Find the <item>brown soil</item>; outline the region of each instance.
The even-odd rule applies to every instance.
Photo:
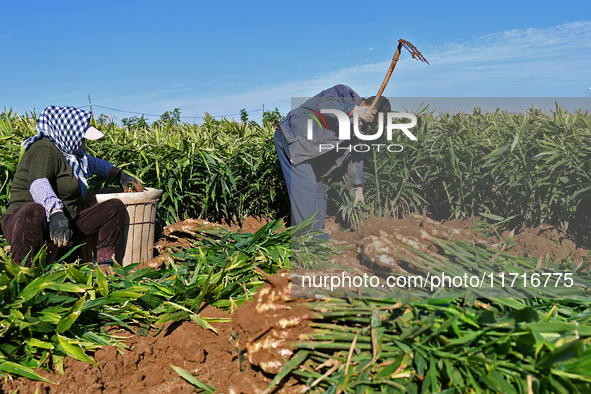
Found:
[[[195,323],[187,321],[180,323],[167,324],[160,332],[156,331],[146,336],[135,335],[123,342],[130,348],[121,353],[111,346],[102,347],[94,355],[98,368],[71,358],[65,359],[63,376],[39,370],[40,374],[55,383],[55,385],[18,378],[11,382],[2,381],[0,393],[36,393],[192,393],[194,388],[172,369],[171,365],[177,366],[189,372],[199,380],[216,388],[216,392],[249,394],[263,392],[292,353],[291,343],[307,330],[306,319],[311,313],[298,299],[290,299],[289,272],[282,272],[267,278],[264,285],[254,298],[230,314],[208,306],[199,315],[204,317],[231,319],[231,322],[211,323],[218,333],[202,328]],[[293,381],[282,382],[276,392],[296,392],[297,387]]]
[[[544,259],[547,254],[550,260],[565,260],[570,259],[575,267],[581,265],[589,253],[589,245],[585,245],[576,241],[577,240],[560,228],[547,225],[542,225],[535,228],[523,228],[516,232],[513,238],[516,244],[512,249],[514,253]]]
[[[189,393],[194,389],[169,366],[175,365],[188,371],[200,380],[217,388],[217,392],[232,393],[251,393],[262,392],[292,353],[290,343],[307,332],[306,319],[310,313],[300,300],[290,298],[288,273],[284,272],[267,278],[263,287],[254,298],[230,314],[207,306],[200,315],[206,317],[231,318],[231,323],[212,323],[217,333],[204,329],[192,322],[167,325],[161,332],[152,332],[146,336],[134,335],[125,341],[129,349],[119,353],[114,347],[104,347],[93,355],[100,369],[67,357],[64,376],[37,371],[57,384],[52,385],[19,378],[11,382],[1,381],[0,392],[38,393]],[[381,251],[369,246],[368,240],[380,236],[392,247],[401,242],[428,251],[434,248],[432,237],[458,239],[469,242],[486,242],[492,246],[505,239],[510,233],[485,238],[483,234],[471,231],[472,220],[434,221],[423,215],[417,214],[400,219],[371,218],[355,232],[343,230],[332,220],[326,224],[336,245],[344,248],[333,262],[363,272],[368,269],[360,256],[369,256],[386,270],[396,269],[396,263],[381,257]],[[509,252],[543,259],[548,254],[550,258],[571,259],[574,265],[580,264],[589,254],[589,246],[578,243],[562,230],[548,226],[516,229],[512,237],[516,244]],[[234,230],[231,226],[208,223],[200,220],[188,220],[166,228],[162,239],[156,245],[161,255],[145,265],[155,267],[167,259],[167,254],[171,249],[189,247],[205,226],[220,226]],[[242,232],[254,232],[268,221],[253,218],[245,222]],[[293,381],[283,382],[278,392],[295,392],[299,388]]]
[[[225,221],[220,225],[224,228],[235,232],[239,231],[245,233],[254,233],[263,226],[271,221],[269,218],[265,217],[253,216],[248,216],[242,223],[238,223],[235,221],[229,223]]]
[[[591,260],[590,245],[559,228],[547,225],[531,228],[524,227],[501,233],[493,231],[488,235],[474,229],[475,220],[457,219],[441,222],[435,221],[423,214],[411,214],[401,219],[372,217],[368,219],[355,231],[342,229],[338,223],[329,219],[325,227],[337,247],[341,248],[338,254],[330,259],[330,265],[319,265],[314,270],[296,269],[292,278],[294,285],[294,294],[300,297],[327,296],[334,293],[326,293],[327,285],[305,289],[302,285],[303,276],[316,276],[324,279],[334,275],[339,276],[390,275],[402,272],[422,273],[409,263],[413,258],[405,245],[426,253],[442,253],[433,239],[453,239],[472,244],[480,243],[487,247],[499,248],[514,255],[537,258],[542,265],[545,259],[564,262],[573,269],[577,268],[587,259]],[[505,243],[509,236],[513,240],[513,247]],[[353,288],[348,289],[352,291],[358,291]],[[321,278],[316,283],[321,284]],[[319,287],[325,291],[318,291]]]
[[[406,244],[426,252],[437,252],[436,246],[430,241],[434,238],[459,240],[470,243],[485,243],[490,246],[497,247],[502,245],[510,236],[515,245],[505,250],[515,255],[545,259],[547,255],[550,260],[570,260],[574,268],[579,265],[589,256],[590,250],[589,245],[577,242],[574,237],[558,227],[544,225],[534,228],[523,227],[498,234],[494,232],[486,237],[484,233],[473,230],[475,221],[464,219],[456,219],[444,222],[433,221],[425,215],[413,214],[401,219],[373,217],[367,220],[355,231],[343,231],[333,220],[326,226],[333,232],[332,237],[338,244],[349,246],[335,261],[347,265],[347,261],[359,260],[361,251],[365,255],[371,255],[374,250],[368,250],[368,240],[379,237],[384,237],[396,240],[398,244]]]

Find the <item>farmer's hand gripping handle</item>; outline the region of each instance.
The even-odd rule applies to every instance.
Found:
[[[377,113],[377,109],[373,108],[374,107],[360,106],[356,106],[353,111],[358,113],[357,114],[358,118],[363,124],[370,123],[372,122],[374,118]]]

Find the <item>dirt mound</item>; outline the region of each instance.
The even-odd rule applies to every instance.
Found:
[[[436,239],[461,241],[471,244],[482,244],[487,247],[498,248],[517,256],[533,257],[543,262],[547,255],[550,260],[563,261],[574,269],[578,267],[590,256],[588,246],[579,242],[573,234],[569,234],[559,228],[545,225],[534,228],[523,227],[509,232],[498,233],[488,226],[490,234],[486,235],[481,229],[486,226],[483,221],[456,219],[443,222],[434,221],[424,214],[412,214],[402,218],[386,218],[372,217],[366,220],[355,230],[342,229],[334,220],[327,220],[326,229],[339,249],[338,254],[330,259],[330,264],[319,264],[312,270],[301,268],[296,269],[292,278],[294,285],[294,295],[302,297],[313,297],[318,293],[311,293],[310,284],[323,295],[325,290],[334,288],[326,282],[332,277],[353,278],[368,275],[389,275],[406,272],[425,274],[412,264],[413,256],[406,246],[428,254],[443,252],[436,243]],[[309,280],[307,289],[304,285],[303,279]],[[344,280],[333,283],[351,283]],[[512,241],[505,242],[510,236]],[[356,289],[344,286],[352,291]]]
[[[475,233],[471,231],[470,227],[473,223],[469,221],[456,221],[448,223],[436,222],[425,215],[413,214],[401,219],[373,217],[366,219],[360,227],[355,230],[345,230],[340,228],[338,224],[330,219],[327,229],[335,243],[343,249],[338,255],[331,260],[334,264],[345,267],[352,273],[358,274],[383,271],[390,273],[403,271],[394,255],[407,253],[402,245],[407,245],[426,252],[437,252],[436,245],[432,242],[432,238],[447,239],[454,239],[464,241],[479,241]]]
[[[544,259],[548,256],[549,260],[570,260],[573,266],[578,266],[583,263],[590,251],[585,246],[578,243],[574,237],[563,230],[554,226],[544,225],[534,228],[523,228],[514,234],[513,238],[515,245],[512,249],[513,253]]]
[[[359,262],[378,268],[386,269],[390,272],[400,272],[400,268],[396,262],[392,260],[392,255],[405,252],[401,245],[407,245],[425,252],[437,252],[437,247],[432,243],[433,238],[458,240],[470,243],[484,242],[495,248],[510,236],[515,244],[506,251],[515,255],[531,257],[538,259],[548,256],[550,260],[571,260],[573,267],[580,265],[589,254],[589,247],[578,242],[574,236],[557,227],[545,225],[533,228],[522,227],[511,232],[505,231],[501,234],[485,236],[483,232],[475,231],[475,222],[471,220],[461,220],[457,219],[439,223],[421,214],[413,214],[401,219],[373,217],[367,220],[355,231],[343,231],[333,221],[328,225],[337,244],[347,246],[344,252],[333,261],[348,267]]]

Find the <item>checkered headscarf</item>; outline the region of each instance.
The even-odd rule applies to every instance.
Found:
[[[46,108],[38,118],[36,127],[37,135],[29,138],[22,143],[26,152],[34,142],[41,139],[46,139],[52,142],[62,153],[72,168],[73,172],[80,184],[83,196],[85,195],[88,187],[87,180],[89,175],[87,154],[85,150],[81,149],[85,133],[90,123],[91,115],[89,111],[82,110],[72,107],[63,107],[51,106]]]

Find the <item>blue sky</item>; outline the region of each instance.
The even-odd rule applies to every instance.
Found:
[[[531,97],[589,97],[591,84],[591,1],[502,1],[488,2],[466,1],[404,1],[300,1],[296,2],[276,1],[100,1],[34,1],[22,2],[2,0],[2,21],[0,25],[0,108],[11,108],[19,114],[34,110],[39,112],[48,105],[86,106],[90,95],[96,113],[103,113],[117,120],[142,113],[152,120],[164,112],[179,108],[184,121],[199,121],[205,112],[215,115],[237,114],[243,107],[251,112],[251,118],[259,121],[262,107],[289,112],[291,97],[310,96],[337,83],[347,84],[363,96],[374,96],[382,81],[400,37],[411,41],[430,62],[430,66],[414,61],[404,52],[383,95],[409,97]]]

